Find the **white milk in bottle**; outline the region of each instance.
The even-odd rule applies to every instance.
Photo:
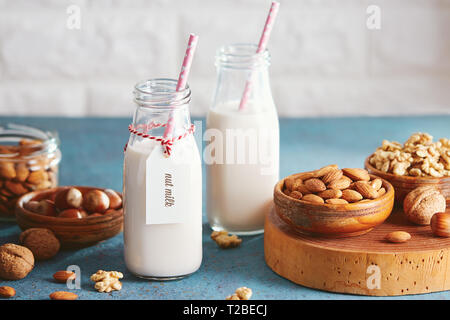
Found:
[[[274,187],[279,178],[279,130],[278,117],[271,93],[268,74],[269,56],[267,51],[255,55],[256,46],[241,44],[225,46],[219,49],[216,61],[218,69],[218,79],[214,101],[207,117],[207,130],[204,138],[210,142],[205,149],[204,158],[207,165],[207,213],[209,222],[213,230],[226,230],[232,233],[244,235],[256,234],[263,232],[265,214],[271,209]],[[248,102],[243,109],[239,108],[241,96],[250,73],[252,73],[252,88]]]
[[[138,105],[130,131],[130,138],[125,152],[124,169],[124,252],[127,268],[137,276],[150,279],[167,280],[180,278],[195,272],[200,266],[202,259],[202,195],[201,160],[193,134],[193,127],[190,122],[189,110],[190,92],[189,88],[175,93],[176,80],[155,79],[137,83],[135,90],[135,100]],[[166,124],[171,116],[173,125],[172,137],[182,137],[174,141],[169,150],[170,156],[162,142]]]

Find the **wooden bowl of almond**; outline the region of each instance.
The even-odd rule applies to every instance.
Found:
[[[450,197],[450,140],[446,138],[442,138],[437,141],[433,141],[433,137],[426,133],[413,133],[404,144],[393,141],[384,140],[379,148],[365,160],[365,167],[369,173],[376,175],[390,182],[393,186],[395,190],[395,197],[398,204],[402,204],[404,199],[409,192],[419,187],[431,186],[438,188],[448,200]]]
[[[50,189],[32,192],[24,195],[18,200],[15,211],[17,223],[22,230],[33,228],[46,228],[52,230],[64,248],[85,247],[114,236],[123,230],[123,218],[122,195],[110,189],[80,186],[64,186]]]
[[[331,237],[347,237],[365,234],[386,220],[392,211],[394,203],[394,187],[386,180],[370,174],[365,169],[351,168],[339,169],[337,165],[329,165],[318,170],[291,175],[279,181],[275,187],[274,196],[275,210],[279,217],[297,231],[313,235]]]

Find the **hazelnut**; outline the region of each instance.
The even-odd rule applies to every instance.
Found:
[[[34,267],[34,259],[33,254],[28,248],[14,244],[8,243],[0,246],[0,278],[7,280],[17,280],[25,278],[28,274]]]
[[[404,200],[403,207],[405,213],[408,219],[412,222],[419,225],[429,225],[432,217],[435,213],[440,212],[444,212],[446,209],[446,200],[444,196],[439,192],[439,190],[433,187],[426,186],[424,187],[419,187],[413,190],[408,194]]]
[[[40,209],[39,213],[43,215],[50,216],[56,216],[57,214],[56,208],[54,202],[50,200],[46,199],[45,200],[41,200],[39,203]]]
[[[76,218],[80,219],[83,218],[83,213],[78,209],[68,209],[61,211],[58,216],[58,217],[63,218]]]
[[[83,209],[79,209],[79,210],[81,214],[82,218],[84,218],[88,217],[88,215],[87,211]]]
[[[89,217],[97,217],[104,216],[102,214],[98,213],[94,213],[88,216]],[[108,214],[109,209],[106,213],[105,211],[105,214]]]
[[[112,209],[117,209],[121,207],[122,205],[122,199],[119,194],[117,194],[114,190],[110,189],[105,189],[104,192],[108,197],[110,201],[109,208]]]
[[[88,212],[94,212],[103,213],[108,209],[110,204],[110,200],[108,196],[105,192],[95,189],[97,190],[92,190],[86,193],[84,197],[83,206]]]
[[[60,243],[51,230],[43,228],[30,228],[21,233],[19,240],[20,240],[21,244],[31,250],[36,260],[46,260],[51,258],[55,256],[59,251],[60,247]]]
[[[66,188],[57,192],[55,196],[55,204],[58,209],[61,210],[69,209],[74,208],[79,208],[83,202],[83,198],[82,194],[78,189],[74,188]]]
[[[31,211],[38,214],[40,206],[39,201],[29,201],[25,203],[23,205],[25,209]]]
[[[24,208],[38,214],[46,216],[56,216],[57,214],[56,208],[54,202],[50,200],[46,199],[45,200],[37,201],[29,201],[28,203],[24,204]]]
[[[450,237],[450,213],[441,212],[437,212],[439,213],[434,214],[431,219],[431,227],[432,231],[435,236],[446,237]]]

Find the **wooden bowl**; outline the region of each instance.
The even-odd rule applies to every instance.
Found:
[[[110,238],[122,231],[123,227],[123,209],[105,215],[93,217],[88,217],[80,219],[73,218],[61,218],[36,214],[24,208],[24,204],[32,200],[40,200],[48,198],[55,192],[68,186],[56,188],[28,193],[19,198],[15,210],[17,223],[23,231],[30,228],[46,228],[52,230],[61,243],[62,247],[67,248],[85,247]],[[100,188],[80,186],[74,186],[84,194],[89,191],[94,189],[105,190]]]
[[[446,199],[450,198],[450,177],[435,178],[433,177],[423,177],[401,176],[395,175],[391,173],[386,173],[379,170],[372,166],[369,162],[371,155],[365,161],[365,167],[368,171],[370,173],[380,177],[390,182],[393,186],[395,190],[395,200],[398,205],[403,205],[403,201],[407,194],[414,189],[418,187],[427,186],[433,186],[439,189],[442,193]]]
[[[366,233],[385,221],[392,211],[394,203],[394,187],[387,181],[382,178],[383,186],[387,192],[377,199],[361,203],[337,204],[316,204],[309,202],[292,198],[282,192],[285,180],[291,177],[301,178],[302,174],[297,174],[284,178],[275,186],[274,195],[275,210],[279,217],[297,231],[311,235],[330,237],[347,237],[361,235]],[[377,176],[371,175],[371,179]]]

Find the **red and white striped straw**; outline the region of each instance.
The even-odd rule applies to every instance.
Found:
[[[177,84],[176,91],[181,91],[186,87],[187,81],[191,66],[194,54],[198,41],[198,35],[190,34],[187,47],[183,61]],[[173,130],[174,122],[173,112],[171,112],[169,116],[168,122],[163,136],[166,138],[172,135]]]
[[[263,32],[260,38],[256,53],[261,53],[266,49],[267,43],[270,37],[274,22],[275,22],[279,7],[280,4],[277,2],[272,2],[271,7],[264,26]],[[252,87],[252,78],[253,72],[251,72],[250,76],[246,83],[243,95],[240,101],[239,110],[243,110],[247,104]]]

